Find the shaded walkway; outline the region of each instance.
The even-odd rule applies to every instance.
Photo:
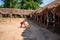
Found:
[[[24,38],[24,40],[60,40],[60,36],[59,36],[55,34],[54,34],[46,29],[44,28],[42,28],[36,24],[35,23],[35,22],[30,21],[32,20],[26,20],[28,21],[30,25],[30,29],[26,28],[28,29],[24,30],[24,33],[23,31],[22,35]]]

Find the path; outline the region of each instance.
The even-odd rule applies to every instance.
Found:
[[[23,33],[22,36],[27,37],[23,39],[26,40],[28,39],[31,40],[60,40],[60,36],[59,36],[55,34],[54,34],[46,29],[44,28],[42,28],[36,24],[34,24],[36,23],[31,21],[31,20],[28,20],[28,21],[30,25],[30,29],[26,29]],[[27,36],[27,34],[28,34],[28,35]]]

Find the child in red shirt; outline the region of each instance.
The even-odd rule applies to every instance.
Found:
[[[23,20],[20,24],[22,25],[20,26],[21,28],[23,24],[24,26],[25,20]]]

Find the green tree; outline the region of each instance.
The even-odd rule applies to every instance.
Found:
[[[4,6],[0,5],[0,9],[1,8]]]
[[[27,9],[31,10],[34,9],[32,10],[38,9],[40,4],[42,4],[42,0],[20,0],[20,5],[21,9]]]
[[[42,4],[42,0],[2,0],[4,3],[3,7],[6,8],[18,8],[31,10],[34,9],[32,10],[38,9],[40,4]]]
[[[4,3],[3,7],[6,8],[19,8],[19,6],[17,6],[18,2],[18,0],[2,0]]]

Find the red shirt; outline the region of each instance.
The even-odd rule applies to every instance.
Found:
[[[25,23],[25,21],[23,21],[22,20],[21,25]]]

